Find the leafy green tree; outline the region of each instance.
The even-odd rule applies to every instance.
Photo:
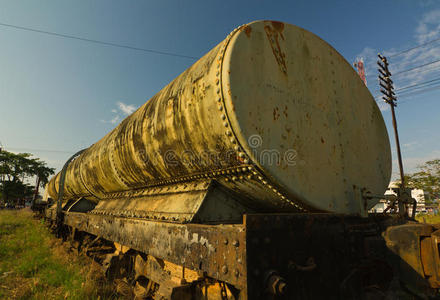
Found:
[[[432,204],[435,199],[440,199],[440,159],[434,159],[426,162],[422,165],[418,167],[419,171],[412,174],[408,174],[406,177],[406,181],[408,185],[414,188],[422,189],[430,195],[429,199],[425,199],[425,204]]]
[[[2,150],[0,153],[0,192],[5,203],[15,203],[19,199],[29,198],[34,192],[38,194],[38,186],[44,186],[48,181],[49,176],[54,173],[54,168],[47,167],[46,163],[38,158],[33,158],[31,153],[21,153],[17,154]],[[25,179],[33,176],[37,176],[37,186],[35,187],[25,183]]]

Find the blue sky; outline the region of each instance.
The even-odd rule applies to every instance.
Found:
[[[0,23],[26,27],[115,43],[196,57],[201,57],[237,26],[258,19],[273,19],[295,24],[316,34],[331,44],[351,63],[358,57],[363,57],[366,63],[368,85],[374,96],[378,94],[375,65],[377,51],[389,55],[440,37],[440,1],[429,0],[349,1],[180,1],[14,1],[0,0]],[[0,141],[5,149],[16,152],[30,152],[48,162],[50,166],[60,169],[65,160],[75,152],[94,143],[112,129],[130,112],[142,104],[193,63],[193,59],[160,55],[91,43],[20,30],[0,25]],[[405,169],[411,172],[419,164],[429,159],[440,158],[440,90],[433,90],[426,93],[403,97],[397,111]],[[440,42],[391,59],[392,72],[397,72],[432,61],[440,59]],[[440,64],[432,64],[428,72],[406,72],[394,80],[397,88],[436,78],[440,75]],[[389,109],[381,103],[381,107],[395,150]],[[397,167],[394,160],[393,175],[397,176]]]

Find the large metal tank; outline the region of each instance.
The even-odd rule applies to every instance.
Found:
[[[275,21],[256,21],[236,29],[223,41],[149,100],[102,139],[88,149],[69,165],[66,174],[64,200],[85,197],[96,202],[116,198],[120,193],[200,180],[215,180],[246,197],[257,211],[324,211],[353,214],[364,213],[366,206],[358,193],[366,190],[376,194],[383,194],[389,182],[391,171],[391,159],[388,135],[380,110],[368,90],[348,62],[331,46],[315,35],[299,27]],[[53,199],[57,197],[59,174],[49,183],[49,193]],[[131,203],[127,197],[122,206]]]

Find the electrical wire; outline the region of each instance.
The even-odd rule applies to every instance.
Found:
[[[407,53],[418,48],[423,47],[427,45],[431,44],[435,42],[440,41],[440,38],[439,38],[432,40],[428,42],[421,44],[417,46],[412,47],[394,54],[389,56],[388,57],[388,58],[392,58],[398,56],[400,56],[402,54]]]
[[[423,84],[417,85],[418,84],[411,85],[413,86],[408,86],[408,89],[403,91],[403,92],[398,93],[398,95],[403,95],[410,92],[414,91],[431,86],[439,84],[440,82],[439,83],[440,78],[438,78],[433,80],[427,81]]]
[[[407,97],[419,95],[428,92],[440,89],[440,82],[434,82],[427,85],[410,90],[404,91],[404,93],[403,94],[399,94],[395,95],[400,99],[396,102],[399,104],[406,103],[411,99],[407,99]],[[402,98],[406,100],[401,101]],[[375,101],[379,102],[381,101],[377,100]]]
[[[404,91],[406,92],[402,94],[398,94],[399,98],[405,97],[411,95],[413,95],[419,93],[424,93],[428,91],[434,90],[440,87],[440,84],[436,82],[419,88],[407,91]]]
[[[109,42],[92,39],[71,35],[58,33],[54,32],[41,30],[33,28],[20,26],[4,23],[0,23],[0,27],[1,26],[38,33],[49,35],[65,38],[79,40],[81,41],[110,46],[128,49],[132,50],[141,51],[153,54],[163,55],[183,58],[196,60],[198,58],[191,56],[175,53],[143,48],[120,44]]]
[[[400,91],[413,88],[417,88],[418,86],[422,86],[431,83],[437,83],[435,82],[440,81],[440,77],[436,78],[431,80],[425,81],[410,85],[405,86],[401,88],[394,90],[396,93]],[[383,94],[379,94],[374,97],[375,99],[381,97],[382,95]],[[406,90],[405,92],[407,92]]]
[[[439,60],[437,60],[427,63],[417,66],[407,69],[403,70],[393,74],[393,76],[396,76],[413,70],[417,69],[440,62],[440,58]]]
[[[403,96],[402,97],[402,98],[406,97],[413,96],[436,90],[438,90],[440,89],[440,85],[437,85],[437,86],[427,89],[419,91],[417,91],[413,94],[407,94]],[[399,104],[406,103],[412,99],[407,99],[398,102]]]
[[[75,153],[72,151],[61,150],[43,149],[36,149],[28,148],[6,147],[9,149],[17,151],[22,151],[39,152],[46,152],[63,153]]]
[[[417,89],[419,86],[423,86],[426,85],[430,83],[437,83],[437,81],[440,81],[440,77],[430,80],[421,82],[414,84],[408,85],[398,89],[394,90],[394,92],[401,92],[401,91],[408,92],[403,90],[413,89]],[[382,95],[383,94],[379,94],[374,97],[376,99],[381,97]],[[401,93],[397,93],[399,94]]]

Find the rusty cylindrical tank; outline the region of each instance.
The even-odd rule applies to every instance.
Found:
[[[112,193],[165,186],[175,183],[211,178],[251,199],[259,209],[270,211],[324,211],[353,214],[364,212],[365,206],[356,194],[358,190],[367,190],[375,194],[383,194],[389,181],[391,172],[390,146],[386,128],[380,110],[368,90],[347,61],[332,47],[314,34],[295,26],[275,21],[256,21],[236,29],[224,40],[159,92],[109,133],[70,164],[66,174],[64,199],[84,197],[96,202],[103,201]],[[56,198],[59,178],[59,173],[48,185],[51,198]]]

